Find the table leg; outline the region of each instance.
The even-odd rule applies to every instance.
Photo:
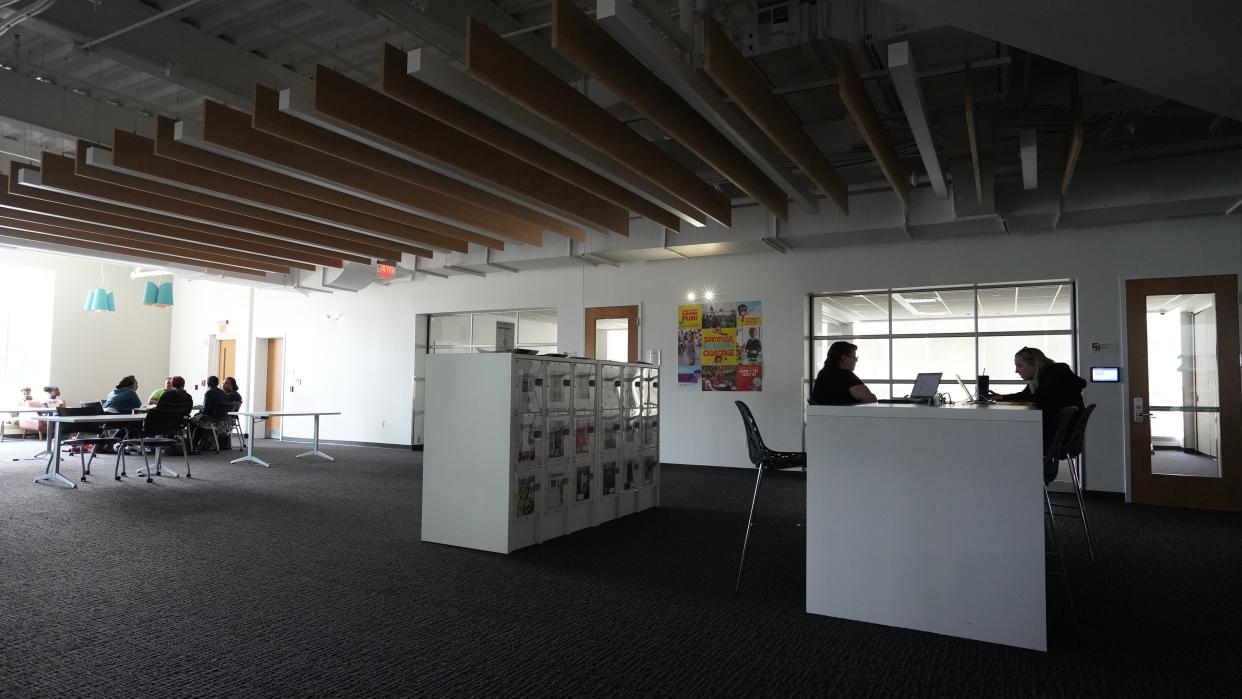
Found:
[[[53,430],[49,428],[44,450],[34,455],[31,459],[38,459],[51,454],[53,441]],[[56,432],[59,432],[59,423],[56,423]]]
[[[55,426],[52,454],[52,470],[34,479],[34,483],[59,483],[63,485],[67,485],[71,488],[77,489],[77,484],[61,475],[59,470],[60,466],[61,428],[62,423],[56,421]],[[49,430],[49,437],[53,432]]]
[[[313,417],[314,426],[313,433],[313,450],[297,455],[297,459],[306,456],[319,456],[330,461],[335,461],[335,459],[319,450],[319,426],[320,416],[316,414]]]
[[[162,465],[162,447],[157,447],[156,462],[154,469],[154,475],[173,477],[179,477],[178,473],[168,467]],[[137,471],[137,476],[147,476],[149,467],[145,465]]]
[[[232,460],[231,463],[252,462],[270,468],[271,465],[254,456],[254,444],[257,433],[257,424],[262,419],[251,416],[251,423],[250,438],[247,442],[247,452],[245,456]]]

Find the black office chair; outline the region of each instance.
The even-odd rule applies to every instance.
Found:
[[[98,422],[72,423],[62,423],[61,430],[71,425],[77,435],[69,439],[61,439],[61,446],[77,447],[82,466],[81,482],[87,482],[87,477],[90,473],[90,466],[96,454],[96,450],[101,446],[118,444],[119,438],[107,435],[108,427],[104,421]],[[103,415],[101,403],[95,403],[87,407],[73,408],[62,406],[57,407],[57,416],[86,416]],[[90,460],[86,458],[84,447],[91,446]]]
[[[1064,452],[1058,456],[1066,461],[1075,497],[1075,504],[1053,502],[1052,506],[1075,511],[1071,513],[1058,513],[1059,516],[1075,517],[1081,520],[1091,560],[1095,562],[1094,549],[1085,510],[1085,501],[1083,495],[1083,470],[1085,443],[1085,436],[1090,417],[1097,405],[1091,404],[1077,414],[1065,440]]]
[[[805,470],[807,464],[805,452],[783,452],[771,450],[764,444],[756,422],[748,406],[743,401],[734,401],[740,411],[746,432],[747,443],[749,458],[758,471],[740,559],[737,580],[735,586],[735,593],[739,591],[750,534],[754,526],[754,514],[764,470],[785,470],[799,468]]]
[[[121,466],[121,474],[114,477],[118,480],[125,474],[125,447],[134,446],[140,449],[144,459],[146,474],[148,484],[153,482],[150,462],[146,451],[148,447],[154,447],[156,454],[155,475],[164,475],[161,470],[163,448],[181,444],[187,468],[187,478],[190,478],[189,446],[185,438],[185,419],[188,413],[178,410],[163,410],[156,408],[147,412],[136,437],[131,437],[122,441],[118,453],[117,463]]]
[[[1048,525],[1051,532],[1051,539],[1055,555],[1058,560],[1058,570],[1050,571],[1053,575],[1060,575],[1063,581],[1071,613],[1077,625],[1077,619],[1062,547],[1056,527],[1056,516],[1047,486],[1055,477],[1059,460],[1066,458],[1070,436],[1072,433],[1081,408],[1069,406],[1058,411],[1053,436],[1046,448],[1044,463],[1044,490]],[[1051,462],[1051,475],[1048,474]]]

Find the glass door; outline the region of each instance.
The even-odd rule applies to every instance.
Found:
[[[1238,468],[1241,444],[1236,434],[1242,412],[1242,387],[1239,383],[1239,363],[1228,360],[1239,356],[1236,276],[1131,280],[1127,282],[1127,304],[1129,363],[1129,402],[1131,491],[1134,502],[1225,509],[1242,509],[1242,477]]]

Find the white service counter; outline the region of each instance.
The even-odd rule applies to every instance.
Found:
[[[1045,553],[1041,412],[1024,406],[870,404],[853,406],[807,406],[807,612],[1046,651]]]

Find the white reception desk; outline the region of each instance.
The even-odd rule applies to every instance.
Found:
[[[873,403],[865,406],[807,406],[807,612],[1046,651],[1045,558],[1041,412],[1024,406],[928,406]]]

